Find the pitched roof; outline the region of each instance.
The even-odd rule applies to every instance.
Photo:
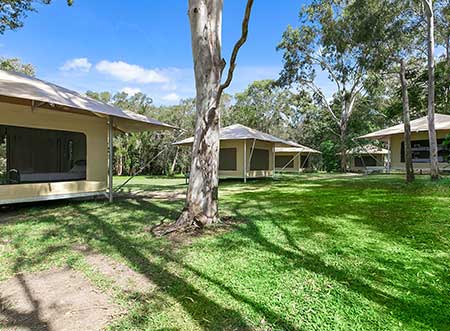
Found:
[[[306,153],[317,154],[321,154],[321,152],[317,150],[313,149],[309,147],[298,144],[301,147],[276,147],[275,149],[275,153],[283,153],[281,152],[287,153],[291,152],[296,153]]]
[[[393,135],[400,134],[404,134],[404,124],[403,123],[384,129],[380,130],[358,137],[360,139],[381,139],[386,138]],[[435,113],[435,126],[436,130],[450,130],[450,115],[441,114]],[[418,119],[413,120],[410,122],[411,126],[411,132],[419,132],[428,131],[428,122],[427,115]]]
[[[296,143],[291,141],[287,141],[269,134],[265,133],[259,131],[245,126],[240,124],[234,124],[220,129],[220,140],[233,140],[254,139],[262,141],[272,142],[277,144],[281,146],[302,147],[302,146]],[[173,143],[176,145],[189,145],[193,143],[194,137],[190,137],[183,140]]]
[[[359,155],[362,154],[388,154],[389,152],[388,150],[371,144],[366,144],[368,145],[358,146],[349,150],[347,150],[347,154]]]
[[[143,115],[124,110],[106,103],[102,102],[57,85],[29,76],[14,72],[0,70],[0,96],[24,100],[35,101],[53,106],[56,110],[61,109],[65,109],[73,111],[80,111],[89,112],[101,117],[114,116],[115,119],[114,123],[117,128],[123,131],[140,131],[156,129],[173,129],[174,127]]]

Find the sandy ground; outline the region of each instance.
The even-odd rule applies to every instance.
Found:
[[[17,330],[50,331],[77,331],[81,330],[88,331],[101,330],[110,322],[112,318],[120,313],[120,307],[112,302],[111,298],[98,290],[80,273],[69,268],[52,270],[30,274],[19,275],[9,280],[0,283],[0,329],[7,331]]]

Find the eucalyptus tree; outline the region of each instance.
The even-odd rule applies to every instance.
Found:
[[[283,58],[284,66],[279,79],[280,84],[291,86],[295,85],[312,93],[314,97],[329,113],[339,128],[341,163],[341,170],[346,172],[347,164],[346,152],[347,148],[348,124],[355,108],[356,100],[366,94],[364,86],[367,75],[367,61],[371,60],[371,50],[365,43],[355,43],[355,33],[360,33],[353,28],[354,19],[348,9],[353,1],[337,0],[313,0],[310,4],[302,8],[300,12],[300,26],[296,28],[288,26],[277,49],[284,51]],[[331,96],[321,87],[317,77],[317,73],[327,75],[329,80],[333,82],[335,87],[333,100],[337,101],[340,106],[337,110],[330,100]]]
[[[433,0],[423,0],[427,26],[427,45],[428,79],[428,116],[427,114],[428,122],[429,145],[430,159],[430,174],[432,180],[439,180],[438,149],[435,125],[435,38],[434,34],[435,22],[435,18]]]
[[[445,52],[444,56],[447,63],[450,67],[450,2],[446,0],[446,1],[441,0],[436,3],[436,42],[441,45],[445,47]]]
[[[34,76],[35,74],[35,69],[33,65],[31,64],[24,63],[18,58],[5,58],[1,57],[0,60],[0,68],[1,70],[12,71],[24,74],[30,76]]]
[[[248,33],[248,25],[253,4],[253,0],[247,0],[242,26],[241,36],[233,48],[225,82],[221,83],[226,63],[221,54],[222,48],[221,34],[222,30],[222,22],[223,0],[188,0],[188,13],[190,24],[196,91],[196,122],[192,152],[190,175],[185,207],[172,228],[177,230],[192,226],[205,226],[219,221],[218,208],[218,170],[220,113],[219,109],[221,96],[223,92],[230,84],[232,80],[237,57],[240,47],[245,43]]]
[[[222,117],[222,121],[223,125],[229,125],[239,123],[280,137],[292,139],[292,135],[293,131],[297,130],[301,121],[301,110],[306,107],[301,96],[288,89],[280,87],[272,80],[261,80],[252,82],[244,91],[234,94],[234,104],[227,108]]]
[[[382,81],[393,74],[397,75],[400,84],[404,127],[404,133],[406,180],[409,182],[414,180],[414,173],[412,161],[411,144],[410,110],[408,73],[410,62],[422,56],[422,47],[421,26],[422,18],[417,13],[417,5],[414,1],[384,0],[355,0],[349,8],[352,13],[354,28],[360,32],[357,36],[358,41],[366,45],[370,45],[372,61],[367,62],[367,69]]]
[[[14,30],[23,27],[23,19],[26,18],[28,12],[36,11],[35,4],[50,4],[52,0],[8,0],[6,1],[0,1],[0,34],[4,34],[6,30]],[[67,3],[70,7],[73,3],[73,0],[67,0]]]

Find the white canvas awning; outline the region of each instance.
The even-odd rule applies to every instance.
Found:
[[[275,153],[304,153],[317,154],[321,154],[321,152],[319,151],[306,146],[300,145],[300,147],[276,147],[275,149]]]
[[[245,126],[240,124],[235,124],[220,129],[220,140],[244,140],[248,139],[253,140],[257,140],[275,143],[277,147],[278,146],[303,147],[296,143],[291,141],[287,141],[269,134],[265,133],[259,131]],[[183,140],[174,143],[174,145],[190,145],[194,142],[194,137],[190,137]]]
[[[125,132],[134,132],[151,130],[174,129],[174,127],[143,115],[124,110],[106,103],[99,101],[73,91],[45,81],[18,73],[0,70],[0,96],[1,100],[10,102],[27,103],[29,102],[30,106],[51,108],[57,111],[66,111],[87,113],[101,117],[106,117],[113,116],[114,120],[114,127],[119,130]]]
[[[359,146],[346,151],[347,154],[352,155],[357,155],[366,154],[375,155],[379,154],[383,155],[387,155],[389,152],[388,150],[371,144],[366,144],[368,145]]]
[[[357,138],[361,139],[374,139],[385,140],[390,136],[404,133],[404,124],[403,123],[381,130],[376,131],[359,137]],[[435,130],[450,130],[450,115],[440,114],[435,114]],[[411,126],[411,132],[424,132],[428,131],[428,120],[427,116],[425,116],[410,122]]]

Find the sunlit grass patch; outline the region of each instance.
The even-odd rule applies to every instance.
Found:
[[[121,198],[111,205],[103,201],[49,203],[17,209],[7,221],[0,223],[0,279],[6,279],[17,273],[48,269],[68,265],[82,271],[104,291],[113,285],[84,264],[83,255],[73,248],[83,244],[98,253],[110,256],[151,280],[157,287],[149,293],[129,294],[113,289],[114,296],[129,312],[110,326],[115,330],[444,330],[450,329],[450,307],[448,303],[450,287],[450,180],[444,179],[439,183],[431,183],[426,176],[419,176],[416,183],[408,185],[397,175],[351,176],[316,174],[303,174],[296,176],[282,176],[274,180],[257,180],[246,183],[223,181],[220,188],[220,205],[222,214],[240,220],[226,230],[195,238],[183,245],[175,245],[167,238],[154,238],[151,229],[157,224],[174,220],[183,206],[183,200]],[[157,191],[186,190],[183,177],[174,179],[137,177],[130,182],[126,190]]]

